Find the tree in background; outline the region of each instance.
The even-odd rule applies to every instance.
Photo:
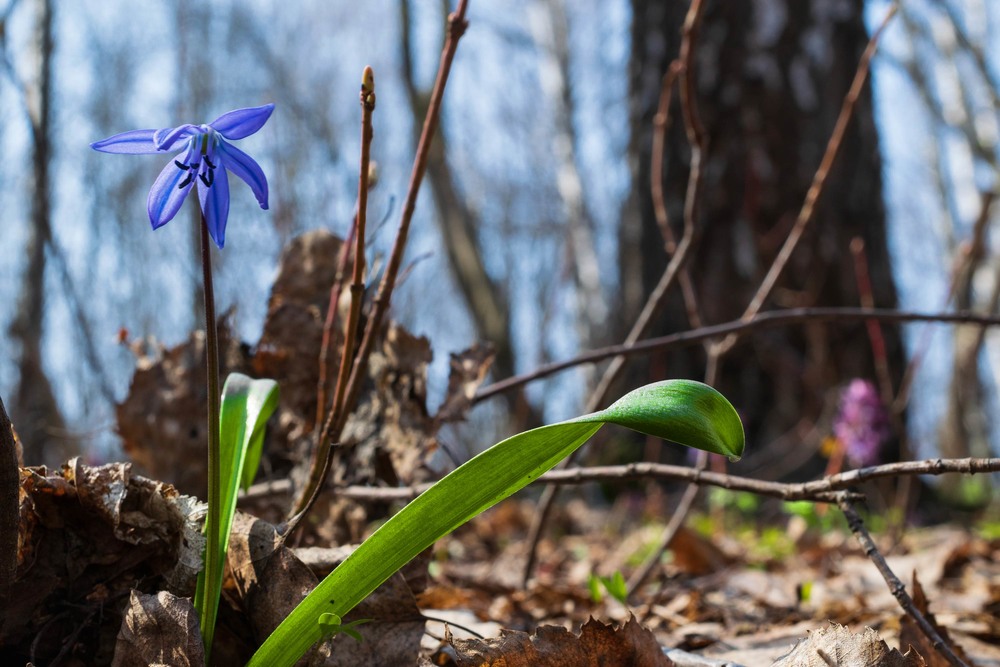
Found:
[[[372,193],[372,217],[388,217],[405,188],[415,118],[420,119],[428,81],[419,59],[436,58],[443,5],[387,0],[354,12],[321,2],[147,3],[155,22],[132,22],[118,3],[79,3],[60,7],[48,43],[59,44],[53,76],[12,26],[38,25],[35,9],[48,5],[24,0],[5,5],[4,64],[41,93],[48,76],[50,128],[24,146],[50,153],[37,195],[30,187],[1,191],[7,212],[24,208],[4,229],[27,254],[1,270],[0,298],[11,306],[0,313],[13,352],[0,359],[0,388],[18,405],[17,379],[59,364],[59,383],[19,382],[40,397],[24,399],[48,415],[36,422],[60,423],[51,411],[61,407],[74,430],[99,431],[112,443],[111,404],[122,399],[135,359],[113,341],[121,328],[133,339],[151,334],[171,345],[185,338],[197,307],[197,288],[168,295],[152,288],[159,280],[197,281],[190,262],[190,229],[164,229],[174,243],[152,238],[133,194],[151,175],[144,166],[97,165],[79,136],[104,136],[122,128],[213,114],[237,99],[241,105],[281,100],[270,144],[261,148],[276,186],[273,209],[266,221],[248,221],[241,243],[227,253],[220,277],[220,303],[237,305],[235,321],[247,341],[255,335],[278,249],[292,234],[322,225],[342,234],[351,220],[357,152],[344,128],[353,128],[357,72],[370,57],[384,87],[373,155],[379,161],[381,185]],[[649,187],[654,120],[666,67],[678,56],[686,3],[537,0],[512,13],[505,5],[473,3],[468,44],[455,63],[455,78],[446,97],[438,143],[415,220],[412,270],[401,289],[395,315],[434,340],[438,360],[482,337],[498,344],[496,378],[624,338],[668,262]],[[687,266],[700,320],[709,324],[739,318],[787,236],[813,177],[867,36],[860,2],[707,1],[692,69],[707,142],[696,242]],[[859,304],[850,240],[861,237],[878,306],[896,303],[885,240],[879,155],[870,96],[865,89],[817,212],[766,306]],[[824,391],[857,376],[875,377],[868,339],[861,325],[811,326],[754,333],[722,358],[716,383],[744,409],[753,442],[799,443],[834,403]],[[958,2],[910,3],[892,27],[920,48],[890,50],[916,82],[921,70],[944,129],[934,136],[941,145],[942,198],[957,191],[946,172],[956,129],[966,137],[977,165],[987,165],[993,146],[977,95],[995,89],[989,63],[989,21],[971,21]],[[691,151],[675,96],[663,160],[666,203],[675,236],[680,236]],[[956,393],[951,443],[988,444],[988,426],[969,421],[992,395],[991,384]],[[548,411],[554,403],[584,401],[595,378],[582,373],[534,387],[526,394]],[[701,351],[661,355],[645,365],[653,376],[703,377],[707,362]],[[13,139],[21,128],[5,122],[0,128],[5,147],[13,144],[1,176],[12,181],[35,173],[38,162]],[[981,71],[967,96],[942,94],[929,76],[938,60],[953,57],[961,79]],[[653,334],[688,329],[692,324],[676,286]],[[967,243],[978,211],[962,210],[944,264]],[[959,354],[958,384],[982,374],[982,355]],[[894,328],[884,327],[892,378],[899,378],[901,348]],[[375,230],[370,252],[376,271],[389,235]],[[974,307],[985,300],[963,278],[958,289]],[[447,304],[420,301],[428,292],[448,294]],[[956,102],[974,110],[964,122],[952,107]],[[0,112],[11,116],[11,94],[0,98]],[[991,266],[987,244],[977,270]],[[30,452],[32,437],[27,423],[20,424]],[[969,330],[974,351],[983,331]],[[944,20],[958,27],[932,32]]]
[[[771,0],[759,2],[707,2],[694,47],[692,68],[695,98],[706,141],[695,243],[687,265],[697,314],[706,325],[741,318],[791,230],[822,156],[867,40],[860,0],[839,3]],[[868,86],[857,106],[814,217],[766,303],[766,307],[861,305],[850,247],[853,238],[863,239],[875,306],[894,307],[896,298],[886,240],[878,141]],[[750,441],[762,444],[750,453],[773,459],[777,453],[767,442],[803,451],[800,442],[830,410],[829,389],[854,377],[876,377],[871,346],[862,325],[811,326],[761,332],[747,338],[721,359],[715,383],[740,406]],[[668,258],[655,213],[650,182],[654,123],[664,75],[679,52],[687,4],[633,1],[630,89],[632,134],[629,155],[634,187],[622,211],[619,246],[623,315],[618,324],[626,331],[661,276]],[[675,95],[663,159],[665,201],[675,236],[680,237],[692,150],[685,132],[681,104]],[[686,350],[656,358],[649,364],[654,375],[698,377],[705,369],[706,356]],[[677,289],[658,320],[656,334],[680,331],[694,325]],[[886,329],[889,362],[898,378],[903,355],[898,334]]]

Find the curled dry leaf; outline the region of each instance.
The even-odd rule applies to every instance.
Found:
[[[903,654],[887,645],[872,628],[867,628],[861,633],[852,633],[847,627],[832,623],[829,627],[810,633],[808,638],[797,643],[791,651],[774,663],[771,667],[828,667],[832,665],[864,665],[870,667],[923,667],[927,664],[921,655],[912,649]]]
[[[147,595],[133,590],[118,635],[112,667],[137,667],[158,666],[185,667],[203,667],[205,663],[204,649],[199,628],[198,616],[194,609],[190,599],[175,596],[165,591]]]
[[[103,664],[110,658],[121,621],[119,612],[137,581],[149,592],[167,588],[182,597],[193,593],[203,545],[199,522],[205,507],[192,498],[180,495],[173,487],[131,474],[131,464],[114,464],[97,467],[85,466],[77,458],[52,475],[44,468],[21,469],[18,536],[18,566],[4,614],[0,615],[0,643],[8,652],[3,657],[30,656],[32,643],[58,648],[64,638],[77,635],[71,654],[86,664]],[[40,661],[52,660],[54,655],[37,655]]]
[[[675,664],[666,656],[651,632],[642,626],[632,617],[620,628],[591,619],[582,627],[580,635],[576,635],[561,627],[541,626],[531,635],[518,631],[506,631],[498,638],[483,640],[455,640],[451,643],[456,652],[451,658],[456,667],[670,667]]]
[[[484,381],[495,357],[495,349],[491,343],[482,344],[478,343],[457,354],[451,353],[449,363],[449,379],[445,398],[435,418],[438,425],[450,422],[463,421],[472,406],[472,401],[477,391]]]

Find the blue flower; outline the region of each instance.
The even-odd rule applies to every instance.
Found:
[[[154,230],[168,223],[177,213],[193,186],[197,183],[201,210],[210,235],[220,249],[224,246],[225,232],[229,208],[229,189],[227,170],[231,171],[249,185],[262,209],[268,209],[268,187],[265,175],[255,160],[226,141],[241,139],[257,132],[269,118],[274,108],[274,103],[258,107],[239,109],[226,113],[207,125],[188,124],[159,130],[136,130],[125,132],[91,144],[92,148],[101,152],[127,154],[149,154],[182,149],[173,160],[163,169],[150,190],[147,202],[148,215]]]

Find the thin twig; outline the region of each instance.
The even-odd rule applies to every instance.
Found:
[[[654,215],[661,233],[667,255],[671,256],[677,251],[677,243],[670,225],[664,189],[663,167],[666,144],[666,136],[669,125],[669,114],[674,84],[682,69],[682,64],[679,59],[671,64],[663,78],[658,109],[653,121],[652,152],[650,174],[650,186]],[[683,266],[678,277],[690,326],[696,328],[703,325],[692,280],[688,268]]]
[[[865,321],[881,398],[883,406],[892,406],[895,400],[895,393],[889,366],[887,350],[881,326],[877,320],[871,319]],[[865,243],[861,237],[855,237],[850,244],[850,249],[854,262],[855,278],[859,294],[859,301],[862,307],[874,308],[875,304],[869,269],[869,265],[865,251]],[[903,511],[899,513],[900,520],[892,523],[891,529],[896,537],[901,536],[901,531],[912,504],[916,500],[912,478],[907,476],[900,479],[896,489],[894,504]],[[889,410],[889,418],[893,431],[899,437],[899,460],[905,461],[911,459],[905,426],[900,412]],[[838,472],[846,452],[841,444],[829,460],[828,472]]]
[[[643,462],[611,466],[578,467],[560,470],[550,470],[532,483],[551,485],[577,485],[589,483],[611,483],[650,479],[687,482],[703,486],[711,486],[733,491],[748,492],[785,501],[805,501],[837,503],[836,494],[869,481],[906,476],[960,474],[983,474],[1000,472],[1000,458],[978,458],[944,459],[939,458],[879,465],[848,471],[806,482],[791,483],[761,480],[683,466]],[[431,482],[407,487],[342,486],[333,488],[332,492],[338,497],[367,502],[404,502],[412,500],[432,486]],[[288,493],[292,485],[287,479],[255,484],[239,498],[244,502]]]
[[[684,228],[685,236],[693,231],[699,216],[702,166],[707,145],[707,136],[697,108],[695,80],[693,74],[693,55],[703,14],[703,3],[699,0],[693,0],[685,18],[682,40],[678,62],[681,107],[686,135],[692,150],[690,170],[684,206]],[[629,581],[628,590],[633,591],[641,585],[658,565],[664,553],[684,523],[698,496],[700,489],[698,484],[688,484],[661,537],[659,544]],[[691,326],[698,328],[702,323],[692,282],[686,267],[682,267],[678,279]],[[715,385],[720,355],[712,344],[704,344],[707,359],[705,373],[705,383]],[[709,462],[708,452],[698,452],[694,469],[699,472],[704,470]],[[671,240],[672,233],[666,225],[667,241]]]
[[[351,303],[337,385],[333,401],[332,412],[339,414],[344,408],[345,393],[354,355],[355,334],[358,324],[364,295],[365,241],[370,148],[373,135],[372,118],[376,100],[372,68],[367,66],[364,70],[360,99],[362,110],[362,129],[356,238],[354,243],[355,251],[352,282],[350,287]]]
[[[699,484],[689,483],[685,489],[683,494],[672,514],[670,520],[664,530],[659,543],[650,555],[632,575],[628,580],[626,589],[630,596],[642,586],[659,564],[664,553],[669,547],[685,520],[698,495],[700,488]]]
[[[808,322],[828,322],[847,323],[872,319],[888,322],[938,322],[958,324],[977,324],[983,326],[1000,326],[1000,316],[982,314],[971,312],[947,313],[919,313],[911,311],[849,307],[804,307],[762,312],[749,321],[737,320],[645,340],[632,344],[621,344],[596,349],[566,360],[543,365],[531,372],[509,378],[492,384],[480,390],[473,399],[473,405],[500,393],[549,376],[582,364],[599,362],[611,357],[641,355],[652,351],[692,345],[703,341],[730,335],[742,335],[752,331]]]
[[[375,341],[381,330],[382,322],[389,305],[402,260],[419,190],[426,170],[431,145],[437,125],[445,88],[458,44],[468,24],[465,17],[469,0],[460,0],[457,8],[448,18],[447,38],[441,56],[437,77],[432,91],[419,142],[397,233],[383,277],[376,295],[344,394],[343,408],[339,413],[331,410],[322,429],[319,441],[322,447],[329,448],[334,440],[338,440],[347,418],[357,399]],[[325,468],[322,472],[313,469],[310,486],[293,508],[292,515],[301,515],[311,497],[318,497],[326,474]]]
[[[845,98],[825,151],[794,225],[766,275],[743,315],[742,320],[751,321],[760,311],[786,266],[792,254],[814,216],[819,198],[822,193],[832,166],[842,144],[847,127],[868,76],[871,61],[882,33],[897,10],[897,5],[893,4],[880,25],[870,39],[861,57],[851,86]],[[720,352],[728,351],[736,343],[736,338],[728,337],[718,345]]]
[[[344,341],[336,386],[328,420],[338,419],[345,409],[346,391],[355,356],[355,340],[364,296],[365,240],[368,186],[371,142],[373,137],[372,117],[376,100],[372,67],[366,66],[363,73],[360,95],[361,115],[361,148],[354,246],[355,250],[352,281],[350,287],[351,302],[344,335]],[[295,508],[295,517],[290,521],[286,534],[291,532],[319,496],[323,480],[328,472],[333,450],[331,440],[321,433],[315,444],[309,480]],[[331,309],[336,308],[337,304],[331,304]]]
[[[902,609],[913,618],[917,625],[931,643],[934,649],[954,667],[969,667],[966,663],[959,657],[915,605],[904,585],[889,567],[885,559],[881,554],[871,536],[865,528],[862,519],[853,508],[849,499],[838,493],[837,504],[843,513],[851,529],[865,553],[877,568]]]
[[[873,318],[865,321],[882,400],[885,405],[891,405],[894,397],[894,391],[888,361],[886,343],[879,322]],[[849,245],[854,262],[855,279],[859,294],[859,302],[862,307],[872,309],[876,307],[874,299],[864,241],[859,237],[855,237]]]

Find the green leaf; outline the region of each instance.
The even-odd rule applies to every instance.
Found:
[[[735,408],[720,394],[703,383],[689,380],[666,380],[641,387],[625,395],[605,410],[580,419],[599,420],[619,425],[680,444],[725,456],[736,461],[743,455],[744,441],[743,427]]]
[[[627,604],[628,593],[626,581],[620,571],[616,571],[612,577],[600,577],[602,583],[610,595],[619,602],[623,604]]]
[[[238,488],[252,482],[259,463],[265,424],[278,404],[278,387],[275,381],[267,379],[256,380],[236,372],[228,376],[222,391],[220,417],[220,461],[221,495],[219,499],[209,498],[210,503],[218,502],[218,513],[208,512],[204,533],[209,537],[205,550],[214,549],[218,557],[205,559],[205,566],[199,574],[194,603],[201,616],[201,629],[206,647],[211,647],[223,576],[223,570],[236,504]],[[219,526],[211,526],[213,516],[219,516]]]
[[[590,573],[587,582],[591,600],[595,603],[600,603],[603,599],[602,579],[598,574]]]
[[[649,434],[730,457],[742,456],[744,444],[743,430],[736,411],[721,394],[704,384],[680,379],[648,385],[630,393],[604,411],[524,432],[500,442],[454,470],[388,520],[315,588],[267,639],[251,659],[249,666],[290,667],[324,634],[318,620],[331,613],[341,618],[402,566],[434,542],[478,514],[532,482],[588,440],[605,423],[615,423]]]

